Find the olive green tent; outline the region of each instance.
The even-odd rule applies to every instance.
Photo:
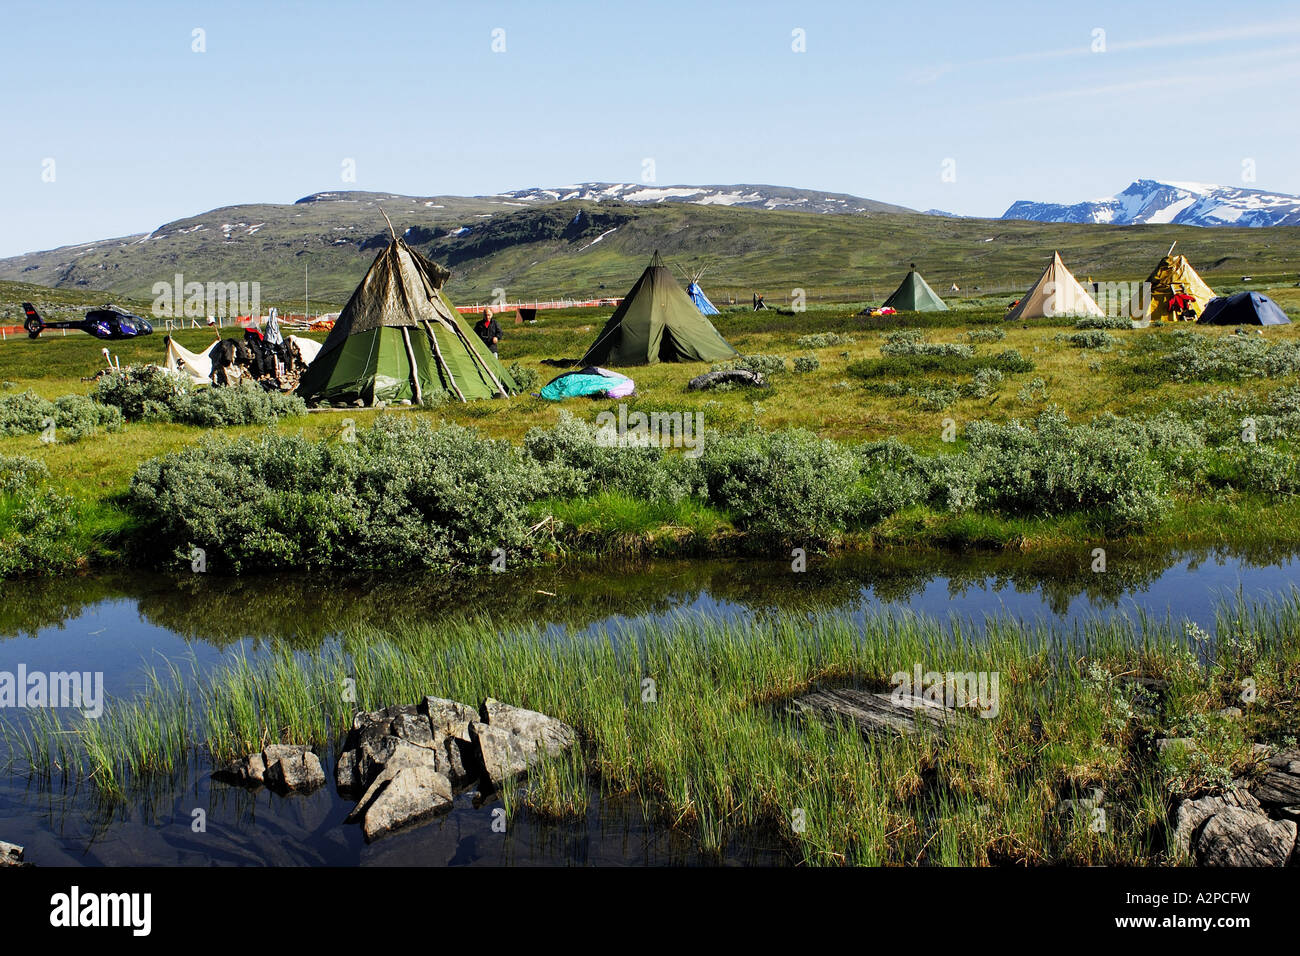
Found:
[[[439,292],[450,272],[425,258],[394,235],[392,242],[378,255],[340,314],[319,353],[303,374],[296,393],[312,404],[432,403],[444,397],[461,401],[515,394],[519,388],[497,359]]]
[[[894,308],[899,311],[947,311],[947,306],[919,274],[913,265],[901,284],[885,302],[882,307]]]
[[[656,252],[651,263],[617,308],[581,361],[582,365],[623,366],[653,364],[663,361],[714,361],[735,358],[738,354],[722,337],[709,320],[702,315]]]

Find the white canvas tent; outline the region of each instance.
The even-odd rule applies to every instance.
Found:
[[[212,371],[212,361],[211,352],[219,344],[219,340],[214,342],[207,350],[201,353],[193,353],[178,344],[173,337],[166,337],[166,356],[164,368],[168,372],[188,380],[193,384],[209,384]]]
[[[178,344],[172,336],[166,338],[167,348],[164,368],[168,372],[179,376],[196,385],[210,384],[213,364],[211,353],[219,344],[219,340],[214,342],[208,349],[200,353],[191,352]],[[320,342],[299,336],[289,335],[286,340],[290,353],[296,353],[303,366],[309,366],[319,353],[322,346]]]
[[[1066,316],[1103,316],[1104,312],[1090,295],[1065,266],[1058,252],[1054,252],[1053,258],[1040,277],[1007,316],[1005,320]]]

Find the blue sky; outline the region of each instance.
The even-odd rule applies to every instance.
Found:
[[[1300,194],[1296,108],[1300,82],[1300,8],[1284,2],[1181,3],[755,2],[300,3],[182,2],[61,3],[9,0],[0,14],[7,52],[3,102],[6,148],[0,152],[0,256],[149,230],[172,219],[242,202],[289,202],[315,191],[351,188],[414,194],[476,194],[587,181],[642,181],[643,159],[653,158],[657,184],[769,183],[850,193],[917,208],[996,217],[1015,199],[1076,201],[1114,194],[1137,177],[1212,182]],[[344,159],[355,161],[356,183],[341,181]],[[192,52],[194,29],[203,29],[207,52]],[[1242,182],[1242,162],[1253,159],[1256,180]],[[494,29],[504,30],[505,52],[492,52]],[[794,30],[804,30],[806,52],[792,50]],[[1091,52],[1096,29],[1104,30],[1105,52]],[[950,158],[955,180],[940,175]],[[51,158],[55,181],[42,181]]]

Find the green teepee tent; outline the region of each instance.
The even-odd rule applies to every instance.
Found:
[[[677,282],[656,251],[650,264],[617,308],[581,361],[582,365],[626,366],[652,364],[664,361],[718,361],[737,357],[738,353],[727,343]]]
[[[947,311],[947,306],[916,270],[914,264],[900,285],[884,303],[882,307],[889,307],[901,311]]]
[[[439,292],[450,272],[424,257],[394,235],[391,243],[376,258],[337,319],[320,352],[303,374],[296,392],[310,404],[402,403],[423,404],[441,396],[460,401],[516,394],[518,386],[496,358]]]

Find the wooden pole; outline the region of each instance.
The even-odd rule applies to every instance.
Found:
[[[411,379],[413,387],[415,399],[415,404],[422,405],[422,393],[419,382],[419,374],[414,354],[409,335],[409,329],[403,325],[401,330],[411,372]]]

